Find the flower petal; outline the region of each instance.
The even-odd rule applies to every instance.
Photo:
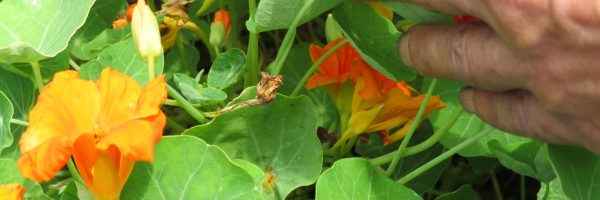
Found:
[[[118,148],[122,155],[136,160],[151,161],[153,160],[153,151],[156,135],[153,124],[158,122],[152,122],[140,119],[136,120],[130,121],[118,127],[113,128],[111,132],[106,134],[104,138],[97,143],[96,147],[100,150],[108,149],[111,144]],[[158,123],[164,123],[163,121]]]
[[[2,199],[9,200],[21,200],[24,192],[25,192],[25,188],[22,186],[18,184],[6,184],[4,185],[0,185],[0,196]]]
[[[113,127],[118,126],[134,118],[134,114],[136,110],[139,96],[140,96],[142,90],[140,86],[137,82],[126,75],[111,69],[107,67],[102,71],[99,79],[96,84],[101,94],[101,112],[98,118],[98,123],[101,128],[106,131]]]
[[[157,114],[162,111],[160,109],[160,105],[166,101],[167,97],[167,88],[165,83],[165,79],[164,75],[156,78],[146,85],[142,91],[137,103],[136,116],[137,118],[141,118]]]
[[[53,81],[45,86],[38,98],[37,103],[29,114],[30,125],[23,134],[19,143],[20,148],[22,155],[18,162],[22,173],[24,176],[36,181],[48,181],[63,166],[71,155],[73,143],[79,136],[85,133],[90,133],[93,131],[100,107],[100,102],[99,93],[96,88],[95,84],[91,81],[86,81],[79,79],[77,72],[71,71],[66,71],[55,74]]]

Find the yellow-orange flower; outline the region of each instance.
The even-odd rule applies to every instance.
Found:
[[[385,132],[384,139],[385,144],[390,144],[403,138],[412,123],[424,98],[411,88],[404,82],[395,82],[389,79],[368,65],[354,48],[349,44],[344,44],[336,50],[317,67],[318,73],[313,75],[307,82],[307,88],[310,89],[319,86],[325,86],[331,90],[334,101],[342,117],[342,135],[333,148],[337,147],[352,137],[364,133],[381,131]],[[313,63],[344,38],[334,41],[322,48],[312,44],[309,50]],[[425,115],[444,106],[439,97],[433,96],[427,104]],[[392,135],[387,135],[387,131],[397,127],[401,128]]]
[[[18,184],[7,184],[5,185],[0,185],[0,199],[7,200],[21,200],[24,192],[25,190],[25,188]]]
[[[57,73],[54,77],[53,81],[44,87],[35,106],[29,114],[30,124],[23,134],[19,143],[22,155],[17,162],[23,176],[38,182],[50,180],[56,172],[62,168],[72,156],[83,180],[94,195],[99,199],[118,199],[121,189],[125,183],[136,161],[152,161],[154,144],[161,138],[166,119],[159,106],[166,100],[167,92],[163,75],[150,82],[143,88],[134,80],[123,74],[106,67],[96,82],[80,79],[78,72],[68,71]]]

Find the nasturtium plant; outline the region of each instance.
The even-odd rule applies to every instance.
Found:
[[[424,24],[455,25],[471,21],[483,22],[467,16],[452,16],[401,1],[369,0],[195,0],[0,0],[0,199],[216,199],[437,199],[600,199],[600,156],[581,148],[547,143],[496,129],[461,106],[459,93],[467,84],[455,81],[424,77],[405,65],[399,54],[398,40],[412,27]]]

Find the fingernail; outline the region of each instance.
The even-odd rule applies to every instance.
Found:
[[[400,54],[401,59],[405,65],[411,68],[413,68],[412,65],[413,64],[410,58],[409,44],[410,38],[409,40],[410,35],[410,31],[405,33],[401,36],[401,37],[399,41],[398,50]]]
[[[461,103],[466,111],[471,113],[475,111],[474,100],[474,89],[471,87],[466,87],[462,89],[460,93],[460,99]]]

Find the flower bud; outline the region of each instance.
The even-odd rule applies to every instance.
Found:
[[[155,60],[162,53],[162,49],[159,29],[157,21],[155,16],[144,0],[138,0],[137,4],[134,9],[132,15],[132,23],[131,21],[132,34],[137,47],[137,50],[140,56],[144,61],[148,61],[150,59]]]
[[[209,39],[210,43],[214,46],[221,47],[223,46],[227,37],[229,33],[230,21],[230,17],[229,12],[223,9],[221,9],[216,12],[215,11],[215,16],[214,20],[211,25],[211,29]]]
[[[328,14],[325,25],[325,32],[326,38],[328,42],[331,42],[335,40],[343,37],[342,31],[340,30],[339,26],[333,17],[332,14]]]

